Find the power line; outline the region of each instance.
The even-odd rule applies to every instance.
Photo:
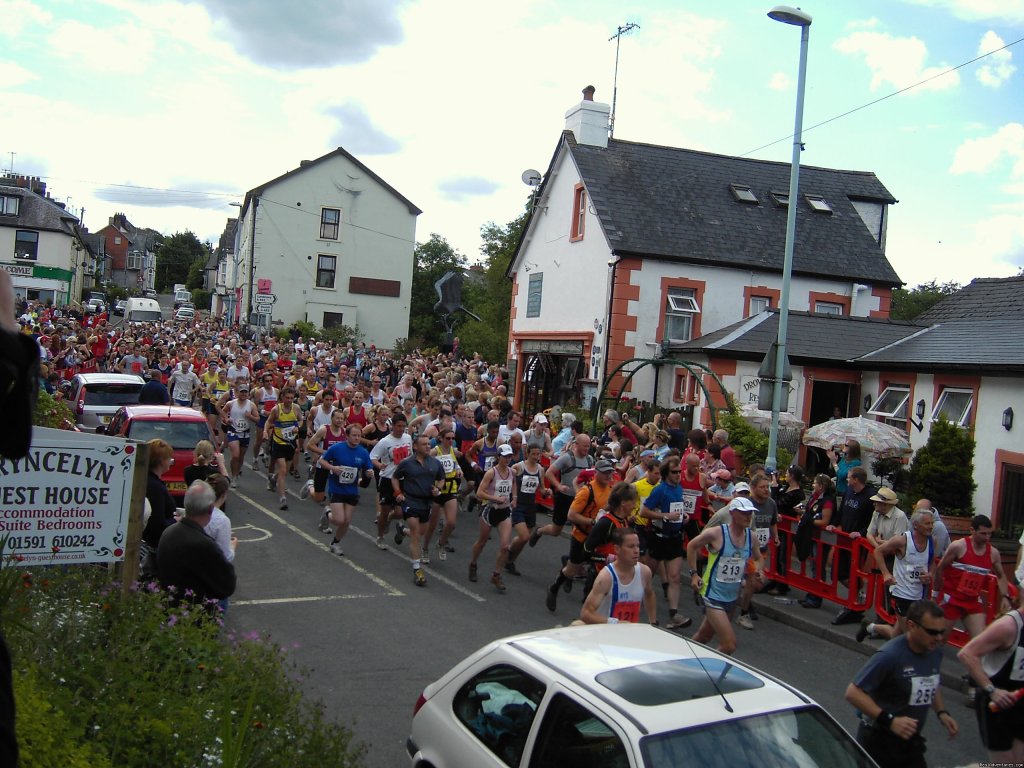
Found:
[[[851,109],[805,128],[801,132],[806,133],[814,129],[835,121],[872,106],[898,95],[919,87],[933,80],[937,79],[1013,46],[1024,41],[1024,36],[999,48],[990,51],[924,79],[918,82]],[[745,157],[782,142],[793,139],[794,133],[783,137],[738,155],[738,157]]]
[[[202,191],[171,188],[164,188],[149,186],[100,182],[90,180],[72,179],[56,176],[39,175],[39,178],[51,181],[62,181],[92,185],[95,189],[105,187],[174,193],[232,198],[240,197],[244,193],[234,192]]]

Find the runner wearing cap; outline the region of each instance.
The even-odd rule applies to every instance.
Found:
[[[505,592],[506,588],[502,580],[501,572],[507,560],[512,530],[511,511],[516,505],[516,490],[515,475],[510,466],[510,460],[514,452],[510,444],[499,445],[496,464],[486,471],[476,492],[477,498],[484,503],[480,516],[478,540],[473,544],[471,559],[469,566],[469,581],[477,582],[477,561],[489,539],[492,528],[497,528],[499,536],[499,548],[496,558],[495,567],[490,580],[499,592]]]
[[[236,398],[222,403],[218,403],[221,419],[227,425],[226,434],[227,445],[230,453],[231,488],[237,488],[237,478],[241,473],[245,455],[249,444],[251,426],[259,422],[259,414],[255,404],[251,401],[248,383],[239,383]]]
[[[716,634],[719,642],[719,652],[732,655],[736,648],[736,637],[732,622],[748,560],[753,560],[756,569],[750,578],[763,582],[763,560],[760,548],[754,546],[750,528],[755,507],[749,499],[739,496],[730,505],[730,523],[708,527],[689,542],[686,548],[691,587],[702,596],[704,618],[693,639],[706,644]],[[710,553],[703,577],[697,569],[698,554],[705,545]]]

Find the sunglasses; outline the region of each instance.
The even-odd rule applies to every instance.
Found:
[[[940,637],[946,634],[946,628],[937,629],[933,628],[930,628],[916,622],[913,622],[916,626],[923,630],[931,636],[934,637]]]

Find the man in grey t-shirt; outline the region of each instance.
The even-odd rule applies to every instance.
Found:
[[[579,473],[594,466],[594,458],[590,455],[591,439],[586,433],[580,433],[574,442],[547,470],[545,477],[550,487],[556,491],[552,516],[552,522],[535,530],[529,540],[530,546],[535,546],[542,535],[560,536],[568,517],[568,512],[577,491],[576,480]]]
[[[430,454],[430,439],[422,435],[413,442],[413,455],[399,463],[391,478],[395,499],[401,506],[409,534],[409,542],[415,585],[424,587],[426,580],[421,565],[421,528],[425,532],[433,499],[440,494],[440,490],[445,480],[445,471],[440,461]]]

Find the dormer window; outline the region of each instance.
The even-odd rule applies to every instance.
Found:
[[[748,185],[736,184],[729,184],[731,193],[736,201],[744,203],[758,204],[759,200]]]
[[[787,207],[789,203],[789,192],[780,192],[774,191],[769,194],[777,207]]]
[[[4,195],[0,197],[0,215],[18,216],[20,203],[20,197],[12,195]]]
[[[833,210],[830,204],[820,195],[809,195],[809,194],[804,196],[808,204],[814,211],[824,213],[831,214]]]

